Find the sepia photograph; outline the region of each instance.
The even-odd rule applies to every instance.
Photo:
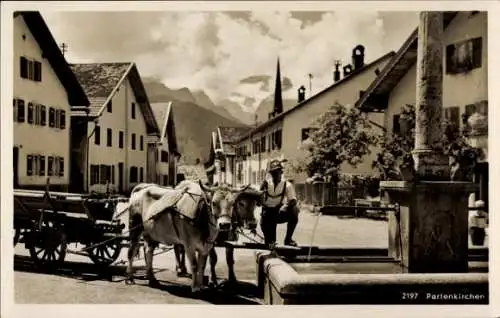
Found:
[[[14,305],[147,305],[341,305],[480,305],[486,309],[491,303],[491,185],[488,146],[489,63],[488,55],[491,14],[485,5],[454,10],[411,7],[385,11],[384,5],[347,8],[282,5],[210,6],[210,2],[167,5],[159,1],[143,7],[137,2],[107,2],[102,8],[54,4],[38,9],[11,4],[2,19],[2,92],[3,105],[12,102],[14,108],[2,107],[2,146],[2,265],[2,286],[9,275]]]

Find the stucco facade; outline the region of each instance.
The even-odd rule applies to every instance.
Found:
[[[91,134],[89,146],[90,187],[90,191],[102,192],[106,190],[106,184],[97,184],[92,181],[93,165],[102,165],[111,166],[110,190],[118,191],[121,183],[122,189],[128,189],[140,182],[144,182],[146,173],[147,163],[147,145],[145,139],[147,136],[145,123],[139,107],[128,79],[125,79],[120,86],[111,100],[112,107],[111,112],[108,111],[109,107],[105,109],[97,124],[99,133],[95,131],[96,123],[89,123],[89,133]],[[134,172],[135,168],[138,172]],[[119,136],[123,134],[122,138]]]
[[[68,84],[62,82],[61,75],[54,70],[53,64],[58,63],[59,70],[63,69],[72,72],[63,57],[53,53],[50,57],[43,55],[42,45],[46,46],[51,44],[54,40],[38,11],[26,14],[15,14],[14,19],[13,42],[13,107],[14,122],[13,127],[14,143],[14,187],[27,188],[42,188],[46,183],[49,176],[52,187],[66,191],[70,182],[70,117],[71,105],[69,95],[67,88]],[[37,30],[38,42],[28,25],[28,20],[32,28]],[[85,97],[80,106],[88,106],[88,101]]]
[[[304,154],[301,148],[303,129],[313,128],[313,123],[316,118],[327,111],[335,102],[352,107],[358,99],[362,90],[366,89],[377,76],[376,71],[382,69],[390,59],[394,53],[392,52],[363,67],[353,73],[339,80],[330,87],[302,102],[296,106],[257,128],[243,140],[234,147],[239,148],[246,147],[246,156],[237,156],[236,170],[241,169],[241,178],[237,178],[237,183],[259,185],[266,177],[267,166],[272,159],[286,160],[285,164],[296,164]],[[365,156],[364,161],[355,167],[346,164],[341,166],[342,173],[363,174],[371,174],[375,173],[371,166],[378,149],[373,148],[371,154]],[[298,173],[286,168],[285,177],[297,183],[302,183],[306,181],[307,175],[303,173]],[[384,118],[383,114],[366,114],[370,120],[382,127]],[[259,152],[259,147],[253,147],[253,141],[260,140],[264,150]],[[374,126],[374,131],[382,134],[381,128]]]
[[[488,100],[488,91],[487,32],[487,13],[483,12],[472,15],[470,12],[459,13],[450,23],[444,32],[443,43],[446,53],[446,46],[460,42],[469,39],[482,37],[481,66],[466,72],[455,74],[451,74],[446,71],[446,61],[447,57],[444,53],[443,72],[443,108],[458,107],[460,115],[464,114],[466,110],[466,106],[480,103]],[[416,97],[416,62],[407,72],[401,80],[392,90],[389,95],[387,110],[385,112],[384,124],[389,133],[393,131],[393,116],[399,114],[403,105],[408,104],[415,105]],[[459,124],[463,125],[462,121],[460,116]]]

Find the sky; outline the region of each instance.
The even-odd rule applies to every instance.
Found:
[[[312,74],[313,93],[333,83],[333,67],[335,59],[341,60],[345,64],[350,63],[352,49],[359,44],[365,45],[365,61],[370,62],[392,50],[397,50],[418,24],[418,12],[377,12],[373,11],[339,12],[292,12],[267,10],[263,11],[217,11],[197,12],[189,11],[115,12],[41,12],[58,44],[65,42],[68,46],[67,59],[71,63],[135,61],[141,75],[159,79],[170,88],[188,87],[192,90],[203,90],[216,102],[226,98],[241,86],[240,80],[253,75],[275,75],[277,59],[279,55],[282,75],[290,79],[295,90],[302,85],[309,86],[308,73]]]

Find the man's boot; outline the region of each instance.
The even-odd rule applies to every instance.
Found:
[[[284,244],[290,246],[297,246],[297,244],[292,238],[296,227],[298,223],[298,210],[297,212],[295,207],[293,210],[289,212],[290,214],[289,219],[287,223],[287,229],[285,237]]]

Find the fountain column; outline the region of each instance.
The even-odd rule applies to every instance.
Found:
[[[468,211],[467,206],[468,194],[474,190],[473,184],[468,182],[450,181],[449,158],[443,155],[439,148],[442,132],[443,52],[443,12],[421,12],[419,20],[416,95],[416,122],[414,159],[415,163],[414,179],[405,181],[381,181],[381,189],[392,203],[396,205],[396,212],[389,213],[389,255],[399,259],[406,270],[413,273],[468,272]]]

